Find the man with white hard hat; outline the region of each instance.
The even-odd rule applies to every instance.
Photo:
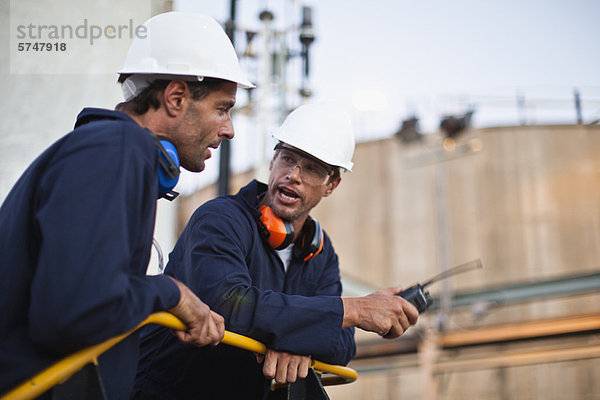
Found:
[[[329,237],[309,213],[323,198],[331,195],[341,182],[340,170],[351,171],[353,165],[354,137],[351,123],[343,111],[331,103],[315,103],[301,106],[291,113],[273,135],[278,141],[270,166],[268,185],[254,180],[233,196],[223,196],[208,202],[198,208],[180,237],[171,255],[166,271],[187,285],[213,309],[224,317],[228,329],[264,343],[268,348],[267,356],[257,359],[249,352],[226,346],[190,348],[172,339],[167,329],[149,326],[142,335],[141,358],[135,385],[136,398],[181,398],[262,399],[268,397],[271,378],[280,383],[292,382],[307,376],[311,358],[334,364],[347,364],[355,354],[354,327],[375,332],[387,338],[396,338],[418,320],[418,310],[398,295],[401,287],[386,289],[364,297],[343,298],[338,260]]]
[[[119,76],[126,102],[117,105],[117,111],[87,108],[79,113],[74,130],[56,142],[33,162],[11,191],[0,209],[0,257],[2,321],[0,330],[0,396],[70,353],[131,330],[152,312],[168,310],[184,322],[189,329],[175,334],[183,343],[201,346],[218,343],[224,335],[223,318],[214,312],[181,282],[168,275],[145,276],[152,246],[157,197],[172,200],[177,194],[172,190],[178,179],[180,166],[192,172],[202,171],[206,160],[222,141],[234,137],[230,112],[235,103],[237,87],[254,87],[242,74],[234,48],[219,24],[209,16],[176,12],[156,15],[144,24],[146,35],[137,36],[132,43]],[[129,399],[137,363],[138,339],[134,334],[98,358],[98,376],[107,399]],[[69,389],[59,385],[43,395],[49,398]],[[80,392],[73,392],[69,398],[89,398]]]

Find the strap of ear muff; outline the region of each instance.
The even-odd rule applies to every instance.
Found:
[[[277,216],[269,206],[264,205],[258,210],[261,214],[260,221],[263,225],[265,229],[261,230],[263,235],[271,247],[277,250],[280,250],[285,248],[291,244],[294,236],[294,230],[291,223],[283,220]]]
[[[156,136],[154,136],[155,141],[159,155],[158,159],[159,163],[158,174],[159,198],[164,198],[170,201],[174,200],[179,194],[179,193],[172,190],[174,188],[178,181],[180,173],[178,155],[175,146],[167,140],[161,139]]]
[[[307,261],[321,252],[323,247],[324,234],[320,224],[309,216],[306,221],[298,238],[295,243],[294,250],[294,255],[303,259],[303,261]]]

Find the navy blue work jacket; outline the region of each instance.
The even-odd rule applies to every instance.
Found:
[[[0,210],[0,395],[66,355],[129,330],[154,311],[169,309],[177,304],[180,295],[177,286],[166,276],[145,276],[151,249],[157,198],[157,151],[151,134],[125,114],[111,110],[85,109],[78,116],[75,129],[52,145],[29,166],[8,195]],[[99,368],[110,399],[128,398],[135,374],[138,348],[137,337],[132,337],[101,357]]]
[[[185,283],[212,309],[223,316],[228,330],[248,336],[263,343],[269,348],[307,355],[324,362],[338,364],[347,364],[355,354],[354,328],[342,329],[343,309],[338,258],[326,234],[322,253],[305,262],[294,256],[286,272],[282,262],[276,253],[263,239],[259,231],[257,204],[259,195],[266,191],[266,185],[253,180],[235,196],[223,196],[208,202],[197,209],[175,246],[166,269],[171,274]],[[221,399],[261,399],[268,393],[268,382],[262,374],[262,369],[251,352],[221,344],[216,347],[197,348],[179,343],[165,328],[148,328],[142,335],[141,359],[136,380],[136,390],[144,392],[143,399],[153,396],[166,399],[216,398]]]

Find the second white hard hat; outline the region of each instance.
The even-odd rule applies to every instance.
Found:
[[[218,22],[211,17],[202,14],[182,12],[169,12],[154,16],[144,23],[145,31],[139,29],[130,47],[123,68],[117,73],[122,74],[169,75],[197,77],[199,81],[204,77],[217,78],[237,83],[241,88],[253,88],[254,86],[242,73],[234,47]]]
[[[300,106],[287,116],[280,128],[273,132],[273,138],[297,148],[309,154],[330,165],[341,167],[350,172],[353,166],[352,157],[354,152],[355,142],[352,124],[346,113],[338,106],[329,102],[317,102]]]

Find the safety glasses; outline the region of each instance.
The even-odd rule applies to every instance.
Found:
[[[329,166],[313,157],[305,154],[298,150],[279,144],[275,146],[275,150],[280,150],[274,160],[274,168],[280,169],[291,174],[297,166],[299,169],[301,178],[304,183],[315,186],[320,186],[325,184],[329,178],[335,173]]]

